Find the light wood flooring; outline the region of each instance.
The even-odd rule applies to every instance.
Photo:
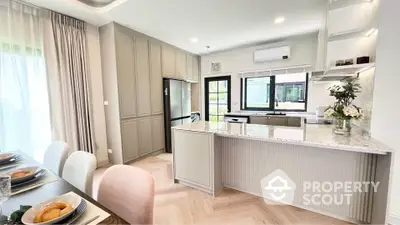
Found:
[[[167,154],[162,154],[155,157],[149,157],[131,165],[145,169],[153,174],[155,181],[156,192],[154,210],[154,224],[169,224],[173,225],[188,224],[221,225],[225,224],[234,225],[270,224],[283,225],[289,225],[293,224],[300,225],[324,225],[333,224],[338,225],[351,224],[346,222],[308,211],[290,206],[275,206],[265,204],[262,198],[245,193],[230,189],[226,189],[216,197],[213,197],[191,188],[178,184],[173,184],[172,173],[172,164],[171,155]],[[94,181],[94,193],[96,193],[98,184],[106,168],[101,168],[96,171]]]

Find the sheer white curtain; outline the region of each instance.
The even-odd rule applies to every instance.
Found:
[[[39,9],[22,4],[17,2],[0,0],[0,114],[0,151],[7,151],[20,150],[33,157],[37,160],[41,161],[46,148],[51,142],[51,132],[47,86],[46,69],[43,50],[43,29]]]

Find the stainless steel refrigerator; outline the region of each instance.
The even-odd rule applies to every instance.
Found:
[[[165,132],[165,136],[166,152],[172,153],[171,142],[171,127],[183,124],[191,123],[191,87],[190,83],[178,80],[163,78],[164,100],[164,110]]]

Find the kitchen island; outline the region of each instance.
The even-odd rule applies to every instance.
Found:
[[[267,176],[278,170],[284,171],[295,185],[293,201],[288,204],[355,223],[362,223],[385,224],[387,216],[390,170],[392,163],[392,150],[355,129],[350,137],[332,135],[332,125],[305,124],[300,127],[291,127],[199,121],[199,122],[173,127],[173,139],[174,175],[175,181],[208,193],[215,196],[225,187],[234,189],[266,198],[263,187],[263,182]],[[366,184],[366,188],[361,192],[351,193],[350,201],[345,204],[307,204],[304,200],[305,195],[315,194],[320,189],[305,189],[303,185],[310,182],[317,183],[332,182],[330,183],[346,182],[361,183]],[[371,182],[380,182],[375,193]],[[344,194],[341,189],[335,191],[341,193],[327,193],[334,195]]]

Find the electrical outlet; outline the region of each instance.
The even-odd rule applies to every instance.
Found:
[[[109,104],[109,102],[108,101],[104,101],[103,105],[104,104],[106,106],[110,105]]]
[[[111,154],[112,154],[112,149],[108,149],[108,153]]]

